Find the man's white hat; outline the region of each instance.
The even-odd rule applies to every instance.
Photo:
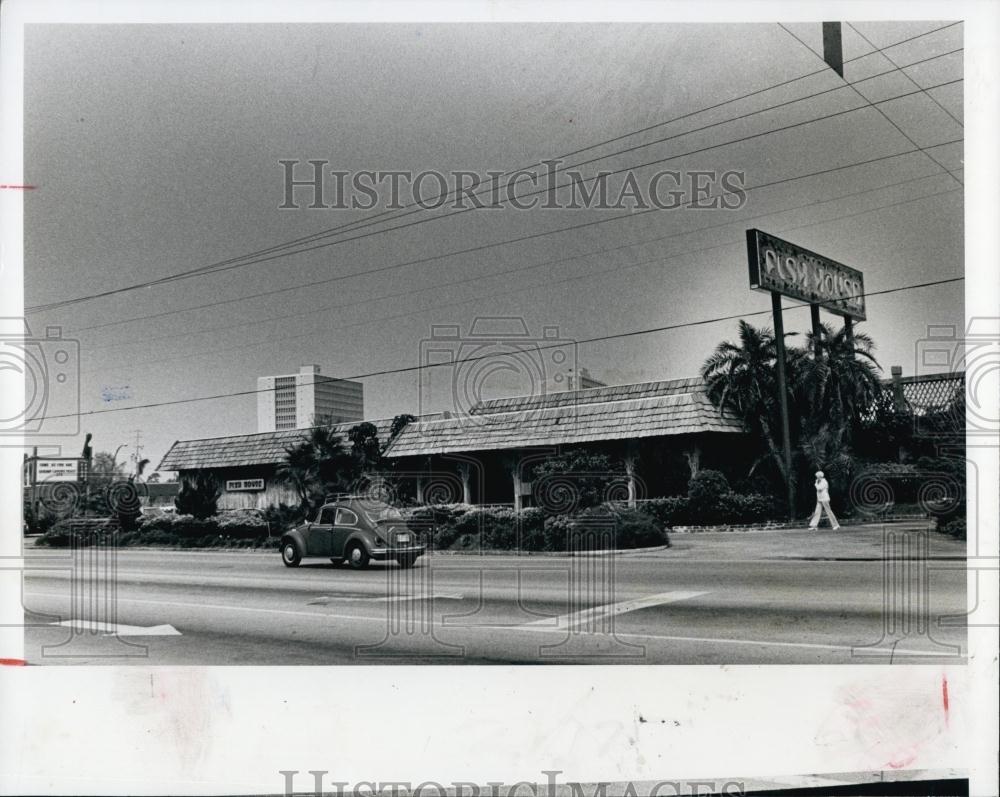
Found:
[[[821,471],[817,471],[815,475],[818,478],[822,478],[824,475],[825,474]]]

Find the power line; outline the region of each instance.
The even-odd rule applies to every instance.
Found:
[[[208,272],[191,273],[111,290],[33,308],[28,311],[50,310],[98,298],[104,298],[167,282],[207,274],[215,274],[235,268],[241,268],[281,258],[364,239],[369,237],[467,213],[478,208],[468,207],[425,219],[420,219],[391,227],[329,242],[318,244],[291,252],[273,254],[250,262],[234,264]],[[919,93],[914,91],[871,103],[865,99],[866,105],[834,112],[798,122],[672,155],[606,172],[576,183],[572,181],[554,187],[563,188],[595,182],[610,176],[661,164],[673,160],[795,129],[818,122],[842,116]],[[329,281],[373,274],[400,267],[396,266],[386,266],[339,276]],[[551,191],[547,187],[499,200],[496,204],[504,204]],[[405,263],[407,265],[450,257],[454,252]],[[667,208],[654,207],[648,210],[635,212],[611,220],[633,217],[645,212],[662,210]],[[964,79],[960,78],[939,84],[933,88],[960,83]],[[549,235],[574,228],[569,227],[545,232],[540,235]],[[918,151],[924,149],[918,146],[910,139]],[[471,250],[460,250],[465,253]]]
[[[894,60],[880,48],[879,48],[854,25],[848,21],[844,22],[850,28],[869,45],[882,55],[891,65],[898,66]],[[929,99],[962,128],[964,129],[964,123],[956,117],[942,104],[927,91],[925,89],[924,94]],[[905,68],[900,68],[900,72],[914,85],[921,88],[919,83],[911,76],[906,72]],[[911,66],[918,62],[914,62]]]
[[[118,319],[97,324],[82,327],[78,327],[68,331],[78,332],[109,327],[139,321],[146,321],[179,313],[210,308],[259,298],[264,298],[309,287],[313,287],[360,276],[366,276],[383,271],[391,270],[407,266],[420,264],[434,260],[461,254],[471,253],[475,251],[481,251],[481,248],[471,248],[473,249],[460,250],[435,257],[419,259],[391,265],[372,270],[364,271],[317,280],[305,283],[243,296],[228,298],[186,308],[179,308],[163,311],[156,313],[143,315],[125,319]],[[752,115],[769,111],[779,107],[808,99],[834,91],[842,90],[845,86],[837,86],[820,92],[766,108],[726,120],[721,121],[707,127],[724,124]],[[906,68],[913,65],[913,63],[919,63],[948,55],[961,50],[956,50],[930,57],[921,61],[911,63],[901,68]],[[514,242],[520,242],[526,239],[520,238],[516,238],[494,244],[488,244],[486,248],[502,244]],[[883,76],[897,70],[896,69],[870,76],[861,80],[868,80]],[[240,265],[254,265],[260,262],[267,262],[263,260],[246,263]],[[700,128],[678,135],[686,135],[690,133],[705,129],[706,128]],[[611,157],[622,153],[620,152],[616,152],[604,157]],[[289,255],[297,254],[307,250],[299,250],[301,251],[287,253]],[[817,74],[826,70],[825,68],[809,74]],[[525,194],[514,197],[518,199],[531,194]],[[544,234],[555,234],[561,230],[556,230]],[[49,306],[38,306],[45,309]],[[675,157],[683,157],[685,153]],[[566,183],[559,187],[566,187]],[[29,311],[36,309],[29,307]],[[566,229],[575,229],[573,226]],[[864,56],[858,56],[857,58],[866,57]],[[339,242],[328,244],[333,245]],[[887,102],[891,100],[884,100]]]
[[[629,219],[652,212],[656,212],[668,209],[675,209],[668,207],[652,207],[605,219],[600,219],[560,228],[513,238],[498,242],[491,243],[449,252],[367,270],[346,275],[340,275],[305,284],[277,290],[272,292],[266,292],[271,295],[284,291],[294,290],[321,284],[327,284],[346,279],[394,270],[400,268],[439,260],[463,254],[469,254],[512,243],[518,243],[563,232],[569,231],[625,219]],[[769,135],[827,119],[841,116],[861,110],[865,110],[868,106],[860,106],[855,108],[843,110],[804,121],[746,136],[736,139],[659,159],[630,167],[625,167],[609,174],[621,173],[633,169],[644,168],[670,160],[736,143],[739,143]],[[916,146],[914,150],[874,159],[876,161],[891,157],[934,148],[958,142],[959,140],[944,142],[927,147]],[[548,187],[519,195],[514,198],[519,199],[548,191]],[[343,239],[343,240],[314,246],[312,249],[318,249],[355,239]],[[285,256],[281,254],[264,258],[255,262],[263,262]],[[468,208],[445,216],[435,217],[429,220],[434,220],[461,213],[468,212]],[[394,227],[389,229],[399,229],[423,222],[417,221]],[[907,94],[885,99],[879,102],[891,102]],[[134,289],[137,285],[130,288],[122,288],[115,292],[122,292]],[[786,182],[782,180],[773,183],[763,184],[759,188],[779,183]],[[78,300],[72,300],[68,303],[84,300],[88,297],[82,297]],[[558,187],[568,187],[572,183],[567,183]],[[961,82],[961,78],[947,83]],[[357,237],[368,237],[369,234]],[[743,190],[750,191],[750,187]],[[910,94],[921,93],[916,91]],[[591,178],[591,181],[600,178]],[[182,312],[180,311],[166,311],[170,312]],[[821,171],[815,174],[825,173]],[[696,203],[688,203],[689,206]]]
[[[345,233],[355,232],[368,227],[396,221],[409,216],[425,212],[429,208],[415,202],[390,210],[386,210],[376,214],[369,219],[363,219],[348,223],[298,239],[290,244],[281,244],[260,252],[234,258],[194,270],[188,274],[214,273],[226,269],[222,267],[255,257],[259,254],[265,254]],[[661,143],[727,124],[833,92],[842,90],[845,86],[841,85],[715,122],[662,138],[640,144],[553,169],[552,174],[568,171],[600,160],[604,160]],[[798,81],[828,71],[825,67],[802,76],[785,81],[697,111],[686,114],[610,140],[558,156],[555,161],[625,138],[692,116]],[[859,79],[856,83],[862,83],[906,69],[915,65],[931,61],[960,52],[965,48],[959,48],[922,59]],[[443,200],[454,194],[462,193],[463,189],[456,189],[438,194],[427,202],[429,204]],[[545,162],[538,162],[522,168],[501,173],[500,177],[511,175],[521,171],[526,171],[538,166],[545,165]],[[478,191],[470,189],[466,194],[471,197],[477,197],[491,192],[493,188],[484,188]],[[379,220],[383,215],[408,210],[390,219]],[[868,53],[849,60],[845,63],[875,54]],[[379,234],[396,228],[371,233]]]
[[[548,282],[437,305],[410,312],[329,327],[321,332],[337,331],[414,316],[419,314],[501,297],[532,290],[544,289],[574,281],[612,273],[616,275],[652,264],[665,264],[677,259],[735,245],[742,245],[746,242],[741,236],[739,240],[732,240],[710,246],[696,248],[612,269],[601,269]],[[956,192],[959,188],[952,188],[876,207],[793,226],[776,229],[775,233],[781,234],[857,217]],[[269,343],[285,342],[320,333],[311,331],[294,335],[268,339],[250,344],[212,350],[204,354],[214,355],[251,348]],[[155,365],[178,360],[189,360],[202,354],[185,354],[172,357],[141,361],[141,366]],[[776,214],[765,214],[759,217],[750,217],[716,226],[726,226],[732,224],[744,224],[748,221]],[[940,176],[940,172],[919,179]],[[543,263],[529,268],[538,268],[549,264]]]
[[[244,256],[226,261],[220,261],[226,265],[218,267],[212,266],[205,266],[192,270],[132,285],[100,292],[70,299],[50,303],[27,308],[27,312],[32,313],[55,309],[65,306],[99,298],[105,298],[109,296],[116,295],[146,287],[150,287],[196,276],[208,274],[213,274],[233,268],[240,268],[265,262],[283,257],[314,251],[318,249],[350,242],[363,239],[371,236],[406,228],[422,223],[448,218],[477,208],[473,207],[463,209],[416,221],[362,234],[351,237],[343,238],[339,240],[288,252],[281,252],[267,256],[251,259],[247,262],[234,262],[245,260],[253,256]],[[840,90],[846,86],[839,86],[832,89],[828,89],[820,92],[756,111],[741,115],[732,119],[726,120],[709,125],[659,140],[645,144],[632,147],[622,151],[613,153],[576,164],[564,167],[563,170],[573,168],[579,165],[583,165],[594,161],[616,156],[637,149],[659,143],[686,135],[723,124],[727,124],[737,120],[769,111],[780,107],[809,99],[816,96]],[[611,172],[610,174],[617,174],[634,169],[638,169],[664,162],[664,161],[699,153],[712,149],[738,143],[765,135],[767,135],[825,119],[859,110],[860,108],[843,111],[828,115],[818,117],[814,119],[788,126],[779,128],[750,136],[737,139],[679,154],[638,165],[628,167]],[[914,65],[912,63],[902,67],[895,67],[891,70],[865,78],[858,82],[875,78]],[[744,96],[751,96],[754,94],[769,90],[801,78],[797,78],[790,81],[753,92]],[[530,192],[513,197],[512,199],[519,199],[539,193],[550,190],[547,188],[534,192]],[[959,23],[953,23],[911,38],[910,40],[934,32],[938,31]],[[395,221],[408,215],[419,212],[424,209],[421,208],[390,220]],[[271,253],[280,248],[285,248],[285,244],[262,251]],[[645,128],[644,131],[677,120],[675,119]],[[894,97],[879,102],[887,102],[910,95],[904,94]],[[327,233],[319,233],[312,236],[309,240],[317,240]],[[570,183],[564,183],[556,188],[572,187],[575,184],[571,181]],[[736,101],[737,100],[732,100],[709,107],[709,109]],[[700,111],[692,112],[683,116],[688,116],[703,112],[708,109],[703,109]],[[802,77],[821,73],[826,70],[821,69]],[[943,57],[943,53],[923,60],[932,60],[935,58]],[[359,275],[363,275],[372,272],[360,272],[354,275],[344,275],[345,277]],[[576,151],[581,152],[603,144],[599,144]],[[582,181],[582,183],[591,182],[601,177],[599,176],[588,180]],[[858,92],[867,105],[874,105],[866,99]],[[347,232],[353,232],[363,227],[354,226],[355,228]],[[961,82],[959,81],[952,81],[941,85],[948,85],[953,82]],[[857,58],[867,57],[868,54],[850,60],[857,60]],[[508,200],[499,202],[496,204],[504,204]],[[369,226],[370,221],[362,226]],[[899,42],[896,44],[901,44],[904,42]],[[478,194],[486,193],[482,191]],[[679,119],[685,117],[676,117]],[[618,138],[626,137],[625,135]],[[350,224],[358,224],[359,222]],[[937,88],[937,86],[931,88]]]
[[[836,167],[812,172],[788,178],[784,178],[755,186],[751,186],[744,189],[747,193],[757,190],[813,177],[832,173],[887,160],[912,154],[918,150],[908,150],[903,152]],[[591,226],[617,219],[608,219],[583,223],[578,226]],[[242,346],[219,351],[230,351],[250,347]],[[936,146],[942,146],[956,142],[944,142]],[[304,335],[297,335],[287,339],[301,337]],[[268,342],[277,342],[272,337]],[[722,195],[714,195],[716,199]],[[534,238],[543,234],[535,234]],[[251,345],[261,345],[259,342]],[[688,203],[689,206],[694,203]]]
[[[127,407],[117,407],[57,415],[45,416],[49,420],[155,408],[273,392],[277,387],[255,389],[165,401]],[[754,316],[770,314],[771,310],[763,310],[715,317],[645,329],[599,336],[574,341],[575,345],[594,343],[705,325]],[[494,353],[458,359],[449,362],[427,363],[371,372],[338,378],[348,380],[355,380],[418,371],[447,366],[452,366],[493,358],[501,355]],[[963,281],[965,277],[961,276],[863,293],[864,298],[903,291]],[[565,342],[534,346],[532,351],[541,351],[564,346]],[[807,305],[797,305],[793,307],[803,307]]]
[[[209,271],[227,265],[334,235],[344,231],[352,231],[385,222],[376,219],[417,205],[417,209],[385,221],[394,221],[405,216],[426,210],[416,202],[396,209],[386,209],[368,218],[345,223],[329,229],[267,248],[197,268],[188,273]],[[755,90],[733,98],[632,131],[562,154],[557,158],[566,158],[674,123],[808,78],[828,71],[825,66],[812,72]],[[905,38],[883,48],[889,49],[955,26],[963,23],[958,21]],[[503,172],[500,176],[507,176],[543,165],[544,161]],[[909,67],[927,60],[950,54],[958,50],[905,65],[871,77],[876,77]],[[441,200],[461,191],[461,188],[436,195],[432,201]],[[875,53],[866,53],[847,60],[844,64],[864,59]],[[610,153],[607,157],[612,157],[619,153]]]
[[[914,139],[893,120],[888,115],[882,108],[878,107],[881,103],[874,103],[862,94],[855,84],[844,81],[845,87],[850,87],[857,96],[873,108],[914,147],[918,146]],[[959,184],[962,185],[962,181],[929,153],[924,150],[924,155]],[[821,59],[823,58],[806,44],[803,40],[781,23],[777,24],[795,39],[813,55]],[[927,95],[927,91],[914,81],[910,80],[918,89],[918,93]],[[935,88],[940,86],[928,87]]]
[[[637,247],[737,224],[743,224],[781,214],[831,203],[940,176],[940,171],[922,175],[817,201],[802,203],[742,218],[671,233],[653,238],[594,250],[533,264],[447,282],[450,289],[456,286],[534,270],[562,263]],[[357,302],[346,302],[314,308],[304,312],[287,313],[228,324],[158,336],[155,341],[157,345],[164,341],[268,323],[274,321],[296,320],[332,310],[351,308],[395,298],[407,297],[438,289],[437,284],[426,288],[376,296]],[[148,342],[135,340],[86,347],[90,352],[143,344]],[[877,207],[863,212],[869,212],[895,206],[898,202],[881,207]],[[835,217],[829,221],[852,217],[859,214],[852,213],[846,216]],[[365,323],[371,323],[386,319],[369,319]],[[921,199],[940,194],[936,193],[915,198]],[[293,336],[279,339],[286,341],[300,336]],[[333,329],[349,328],[354,325],[345,325]],[[659,258],[644,263],[661,262]],[[630,264],[627,269],[639,264]]]

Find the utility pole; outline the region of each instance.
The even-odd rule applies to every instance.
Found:
[[[131,458],[134,464],[134,471],[138,471],[138,465],[141,460],[141,452],[142,448],[141,441],[142,434],[141,430],[137,429],[132,431],[135,435],[134,449]]]

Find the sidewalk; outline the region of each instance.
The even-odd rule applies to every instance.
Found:
[[[663,551],[631,554],[637,558],[740,560],[849,560],[868,561],[885,559],[887,554],[910,556],[920,555],[913,545],[901,548],[907,542],[916,544],[924,531],[927,535],[927,557],[931,559],[966,559],[966,543],[935,531],[929,521],[900,521],[891,523],[846,527],[834,532],[827,527],[812,532],[809,528],[731,532],[707,532],[671,535],[671,548]],[[891,542],[895,549],[886,549]]]

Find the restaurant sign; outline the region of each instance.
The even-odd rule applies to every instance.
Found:
[[[834,313],[857,320],[866,320],[863,273],[786,241],[756,229],[748,229],[746,233],[751,288],[768,292],[776,292],[807,303],[819,305]]]
[[[257,478],[254,479],[230,480],[226,481],[226,492],[247,491],[263,491],[265,486],[263,479]]]

